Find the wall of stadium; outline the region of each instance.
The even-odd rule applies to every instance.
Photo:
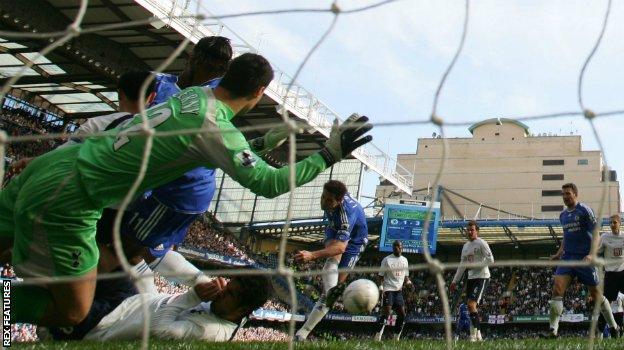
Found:
[[[217,189],[209,210],[216,215],[221,222],[246,224],[251,222],[274,221],[285,220],[289,202],[289,193],[272,199],[268,199],[254,194],[240,185],[222,172],[218,171],[216,177]],[[292,205],[293,213],[293,219],[318,218],[323,216],[319,203],[324,183],[331,179],[339,180],[345,183],[350,193],[354,196],[359,196],[363,166],[360,161],[354,159],[341,162],[328,169],[311,182],[296,189]]]
[[[604,183],[602,174],[604,163],[601,151],[583,151],[581,136],[530,136],[527,126],[516,121],[491,119],[476,124],[470,127],[473,136],[469,138],[447,138],[449,155],[440,182],[442,186],[485,205],[521,215],[538,218],[557,218],[563,207],[560,191],[564,183],[573,182],[579,187],[579,199],[598,212]],[[398,162],[414,172],[413,189],[427,188],[433,182],[441,161],[443,140],[438,138],[419,138],[416,154],[398,154]],[[448,200],[442,199],[443,216],[447,218],[460,217],[473,218],[478,211],[479,205],[449,194],[459,213],[452,208]],[[619,184],[615,171],[609,171],[606,179],[608,190],[605,215],[620,213],[620,201]],[[496,210],[482,208],[478,218],[507,218],[508,214],[502,214]],[[383,184],[377,187],[376,197],[381,198],[396,195],[392,186]],[[414,194],[426,194],[426,190]]]

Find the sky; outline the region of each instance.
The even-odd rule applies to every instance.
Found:
[[[513,117],[580,110],[577,97],[578,76],[583,63],[595,44],[603,22],[607,1],[483,1],[470,2],[468,31],[464,48],[440,95],[437,114],[446,122],[470,122],[495,117]],[[435,90],[459,43],[464,17],[465,1],[416,1],[403,0],[361,13],[340,16],[334,29],[304,67],[298,82],[344,118],[354,112],[367,115],[374,122],[410,121],[427,119],[431,112]],[[253,45],[279,69],[293,75],[306,54],[328,27],[333,17],[331,13],[308,13],[250,16],[223,20],[225,24]],[[613,2],[608,25],[602,42],[586,71],[583,88],[585,106],[596,112],[624,109],[624,42],[620,39],[624,30],[624,2]],[[394,157],[401,153],[415,153],[418,137],[430,137],[437,128],[431,124],[373,128],[374,143]],[[332,1],[230,0],[215,0],[203,5],[214,14],[227,14],[261,10],[316,7],[328,9]],[[624,144],[623,115],[596,119],[595,123],[606,151],[605,156],[610,167],[624,177],[624,159],[619,154]],[[588,122],[581,117],[526,122],[533,134],[582,135],[584,150],[597,150],[598,146]],[[372,173],[365,176],[363,190],[364,195],[373,195],[378,178]],[[447,127],[446,137],[469,137],[468,127]],[[337,1],[342,9],[357,8],[375,1]]]

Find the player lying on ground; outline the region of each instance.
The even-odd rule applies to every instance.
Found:
[[[587,261],[591,259],[590,253],[593,231],[597,222],[593,212],[588,206],[578,201],[578,187],[572,183],[562,185],[562,197],[566,208],[560,215],[560,220],[563,230],[563,241],[557,253],[551,257],[552,260]],[[550,327],[549,336],[557,338],[560,317],[563,311],[563,297],[567,288],[574,277],[588,287],[593,303],[599,303],[599,307],[603,316],[607,321],[614,335],[619,335],[619,329],[613,317],[609,301],[602,294],[598,288],[599,281],[597,272],[594,266],[586,267],[556,267],[552,293],[552,298],[550,302]]]
[[[270,287],[268,279],[262,276],[239,276],[231,279],[228,284],[222,277],[209,282],[209,289],[201,299],[193,288],[182,294],[135,294],[126,299],[111,312],[88,329],[81,329],[81,334],[71,329],[49,329],[55,339],[79,339],[104,341],[113,340],[136,340],[141,339],[143,328],[144,316],[141,305],[143,297],[148,306],[150,321],[150,334],[154,337],[164,339],[202,340],[213,341],[227,341],[233,338],[236,331],[249,314],[264,304],[270,296]],[[65,336],[64,331],[72,335],[72,337]],[[125,286],[133,288],[128,282]]]
[[[96,267],[99,255],[95,240],[96,224],[104,208],[122,200],[136,179],[143,156],[146,139],[144,134],[136,134],[143,129],[141,116],[137,116],[128,124],[119,128],[116,138],[91,138],[81,144],[55,150],[36,159],[0,193],[0,236],[14,238],[12,261],[18,275],[23,277],[40,276],[74,276],[82,278],[58,284],[51,283],[44,286],[17,286],[13,290],[11,321],[63,326],[78,324],[89,311],[95,288]],[[155,137],[144,177],[137,193],[163,185],[200,166],[220,168],[236,181],[256,194],[272,198],[289,191],[289,166],[278,169],[269,166],[256,156],[242,134],[232,125],[231,118],[244,114],[256,105],[273,77],[272,67],[261,55],[245,54],[234,59],[219,86],[214,90],[191,87],[147,111],[150,126],[158,132],[207,129],[203,131],[170,137]],[[320,151],[294,164],[297,186],[307,183],[330,166],[346,157],[355,149],[373,139],[365,135],[372,127],[367,118],[354,115],[341,125],[335,122],[325,147]]]
[[[393,242],[393,253],[385,257],[381,263],[381,268],[391,268],[396,270],[378,272],[381,279],[380,288],[383,292],[382,299],[383,308],[381,317],[379,321],[380,325],[380,330],[376,335],[375,339],[381,342],[387,319],[393,309],[397,314],[397,316],[394,327],[390,327],[394,340],[399,340],[402,332],[406,315],[405,303],[402,290],[404,283],[408,285],[412,285],[409,275],[409,263],[406,257],[402,256],[402,245],[401,241],[397,240]]]
[[[294,256],[295,262],[306,262],[325,258],[326,260],[323,270],[331,272],[322,275],[323,287],[323,293],[308,316],[306,321],[296,334],[297,340],[304,340],[327,313],[344,290],[346,284],[347,272],[337,273],[338,268],[353,268],[357,262],[368,241],[368,232],[366,218],[362,206],[350,196],[345,185],[341,182],[336,180],[330,180],[324,186],[321,198],[321,206],[330,222],[325,232],[325,248],[317,251],[300,251]]]
[[[466,284],[466,293],[467,303],[470,314],[470,341],[483,341],[480,329],[480,321],[478,311],[478,305],[489,283],[490,273],[488,266],[472,268],[468,270],[468,280]],[[455,274],[449,289],[451,294],[455,292],[457,283],[462,279],[465,270],[464,263],[477,263],[482,262],[491,264],[494,260],[490,247],[486,241],[478,237],[479,230],[479,226],[476,221],[472,220],[468,222],[466,229],[469,241],[465,243],[462,249],[460,265]]]

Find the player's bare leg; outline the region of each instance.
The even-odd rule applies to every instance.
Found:
[[[21,286],[14,289],[14,300],[30,306],[25,313],[17,315],[16,322],[29,322],[44,326],[58,326],[60,327],[77,325],[86,317],[93,301],[95,290],[97,272],[95,267],[82,276],[79,280],[68,282],[49,284],[45,287],[35,286]]]

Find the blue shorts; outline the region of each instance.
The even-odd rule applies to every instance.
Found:
[[[572,277],[577,277],[580,282],[585,285],[590,286],[596,286],[599,284],[599,280],[597,272],[595,268],[591,266],[585,267],[564,267],[558,266],[555,271],[555,275],[568,275]],[[582,260],[585,256],[567,256],[563,255],[562,260],[569,261],[578,261]]]
[[[338,267],[341,268],[354,268],[357,263],[360,257],[360,255],[363,251],[365,247],[363,245],[359,247],[347,247],[347,251],[343,253],[340,261]]]
[[[184,239],[190,226],[201,214],[177,211],[166,206],[160,202],[152,195],[137,199],[123,217],[123,234],[134,237],[141,245],[150,248],[150,253],[155,257],[162,257],[174,245],[181,243]]]

